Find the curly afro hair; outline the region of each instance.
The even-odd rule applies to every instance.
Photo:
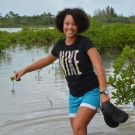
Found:
[[[58,13],[55,18],[55,24],[58,30],[63,33],[63,22],[66,15],[71,15],[73,18],[75,22],[78,27],[78,33],[82,33],[88,29],[90,25],[90,22],[88,17],[86,13],[83,9],[79,8],[71,8],[73,9],[69,8],[65,8],[64,10],[58,12]]]

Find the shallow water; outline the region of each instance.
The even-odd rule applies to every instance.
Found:
[[[0,28],[0,31],[6,31],[11,33],[14,32],[18,32],[22,30],[22,28]],[[41,29],[47,29],[45,28],[36,28],[40,30]],[[50,29],[55,29],[52,27],[47,27]]]
[[[0,32],[1,31],[13,32],[17,32],[22,30],[22,28],[0,28]]]
[[[26,135],[24,134],[31,135],[72,135],[72,131],[70,127],[68,116],[68,91],[67,84],[61,69],[59,66],[58,61],[55,61],[54,63],[43,69],[40,72],[36,71],[27,74],[22,77],[20,82],[14,81],[14,87],[12,82],[10,79],[11,76],[13,76],[14,71],[18,70],[28,65],[41,58],[46,56],[49,53],[45,53],[45,52],[43,47],[34,47],[30,49],[22,48],[18,46],[15,49],[11,48],[5,51],[0,53],[0,135]],[[135,114],[134,109],[132,104],[127,105],[121,105],[120,108],[126,111],[130,116],[126,123],[122,124],[117,128],[111,128],[106,125],[103,118],[102,113],[97,113],[93,120],[91,122],[88,127],[88,135],[135,135]],[[115,59],[119,55],[115,54],[107,55],[102,56],[103,62],[105,67],[107,78],[111,75],[113,70],[112,65]],[[111,91],[111,87],[107,88]]]

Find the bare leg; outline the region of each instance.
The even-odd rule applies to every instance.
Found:
[[[70,117],[70,123],[73,130],[73,125],[74,117]]]
[[[72,129],[73,131],[73,124],[74,118],[72,117],[71,116],[70,121]],[[87,135],[87,126],[86,128],[86,131],[85,131]]]
[[[78,111],[75,117],[76,118],[70,118],[70,122],[73,130],[74,135],[87,135],[87,126],[94,116],[96,114],[97,110],[95,110],[82,106],[81,106]]]

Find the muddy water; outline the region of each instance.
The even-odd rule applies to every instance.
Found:
[[[0,53],[0,135],[72,135],[72,131],[70,127],[68,116],[68,90],[67,85],[60,67],[59,66],[57,61],[45,68],[39,71],[35,71],[27,74],[22,77],[20,82],[14,81],[14,84],[10,79],[10,77],[13,76],[13,72],[22,68],[47,55],[48,53],[45,52],[43,47],[38,48],[34,47],[30,49],[22,48],[18,46],[15,49],[11,48],[5,51]],[[129,113],[130,117],[126,123],[122,124],[117,128],[111,128],[106,125],[103,118],[102,113],[97,113],[93,120],[91,122],[88,127],[88,135],[135,135],[135,114],[134,109],[132,104],[127,105],[122,105],[119,107]],[[113,62],[118,55],[114,54],[106,55],[102,56],[103,62],[106,70],[107,78],[111,75],[113,70],[112,66]],[[107,88],[111,91],[111,86]]]

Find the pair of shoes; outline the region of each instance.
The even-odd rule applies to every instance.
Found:
[[[101,110],[104,116],[104,119],[107,125],[111,127],[115,127],[119,126],[119,123],[123,123],[126,122],[129,116],[127,113],[122,110],[121,110],[116,107],[110,102],[104,102],[102,105],[102,109]]]
[[[105,111],[101,108],[101,110],[103,114],[105,123],[110,127],[113,128],[115,128],[119,126],[119,123],[115,122]]]

